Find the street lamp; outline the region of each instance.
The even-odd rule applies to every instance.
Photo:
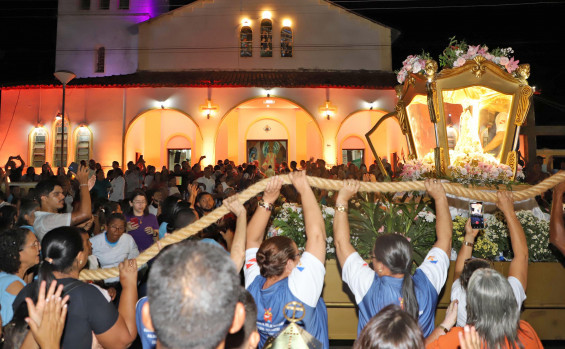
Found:
[[[63,167],[64,151],[64,145],[65,139],[64,140],[65,131],[64,133],[65,110],[65,95],[67,82],[68,83],[77,76],[73,73],[68,71],[58,71],[53,74],[63,85],[62,107],[61,120],[61,143],[60,166]]]

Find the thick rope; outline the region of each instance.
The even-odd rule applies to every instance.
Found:
[[[202,218],[186,227],[176,231],[160,240],[161,248],[184,240],[216,222],[229,212],[227,208],[221,206]],[[359,191],[366,192],[390,192],[425,191],[424,181],[412,181],[410,182],[361,182]],[[565,180],[565,171],[561,171],[536,185],[524,189],[517,185],[512,188],[514,201],[520,201],[537,196],[552,188]],[[460,197],[489,202],[496,202],[497,197],[495,192],[469,188],[457,183],[441,182],[447,193]],[[100,280],[119,276],[119,271],[117,267],[92,270],[83,270],[80,275],[80,280]],[[326,179],[308,176],[308,181],[311,186],[322,189],[338,191],[343,185],[343,181]],[[239,201],[243,203],[263,192],[269,179],[265,179],[254,184],[239,194]],[[136,258],[139,267],[160,253],[156,242]],[[291,184],[289,175],[280,176],[285,184]]]

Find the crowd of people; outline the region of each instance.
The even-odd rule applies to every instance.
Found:
[[[191,166],[186,161],[158,171],[142,159],[128,163],[125,174],[116,160],[107,174],[94,159],[67,170],[59,167],[56,176],[47,163],[38,176],[28,167],[25,175],[38,183],[26,192],[14,184],[22,180],[25,165],[21,157],[11,157],[0,175],[4,190],[0,192],[0,307],[4,348],[126,348],[135,341],[145,348],[265,348],[288,324],[283,307],[293,301],[301,303],[304,317],[298,323],[325,347],[329,348],[327,308],[321,295],[324,286],[326,251],[326,230],[319,203],[334,207],[334,243],[343,278],[354,296],[359,318],[357,348],[539,348],[543,347],[534,329],[519,317],[522,304],[526,298],[528,250],[524,232],[515,214],[511,192],[499,192],[497,205],[507,219],[513,255],[507,278],[493,269],[489,261],[470,257],[478,231],[466,223],[464,241],[455,263],[455,281],[451,288],[451,302],[444,319],[435,319],[440,291],[445,287],[451,254],[452,222],[445,192],[439,180],[426,180],[426,191],[434,202],[436,214],[436,242],[419,267],[413,270],[412,244],[401,234],[379,235],[372,250],[370,263],[362,258],[351,243],[348,215],[349,201],[357,195],[361,181],[380,181],[398,171],[385,162],[384,174],[376,164],[367,167],[350,164],[327,168],[323,160],[282,163],[274,170],[264,174],[256,162],[238,165],[227,159],[210,166],[201,166],[202,158]],[[284,236],[265,237],[275,206],[283,200],[301,203],[307,240],[302,253],[294,241]],[[157,242],[168,234],[185,227],[223,205],[230,213],[185,241],[166,247],[150,262],[138,266],[135,257]],[[565,254],[565,230],[563,216],[564,182],[555,188],[551,219],[551,242]],[[306,175],[344,180],[343,188],[335,195],[309,186]],[[119,268],[119,276],[100,281],[79,281],[81,269]],[[242,205],[237,194],[266,177],[271,177],[263,193]],[[289,174],[292,186],[284,186],[279,174]]]

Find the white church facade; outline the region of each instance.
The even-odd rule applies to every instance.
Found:
[[[269,142],[276,145],[279,158],[291,162],[320,157],[330,164],[354,161],[370,164],[375,159],[364,136],[384,115],[394,110],[396,99],[391,58],[391,40],[393,29],[360,16],[324,0],[200,0],[171,11],[164,0],[59,0],[56,69],[70,71],[78,76],[67,85],[65,97],[65,128],[61,129],[62,85],[56,80],[1,87],[0,122],[0,138],[7,137],[0,158],[3,164],[10,155],[20,154],[29,165],[38,166],[45,161],[59,166],[63,141],[63,166],[73,161],[94,158],[106,168],[114,159],[126,164],[142,154],[147,162],[158,167],[171,165],[181,159],[196,159],[205,154],[204,165],[228,158],[240,164],[267,151]],[[387,157],[409,153],[395,118],[389,118],[374,135],[378,154]]]

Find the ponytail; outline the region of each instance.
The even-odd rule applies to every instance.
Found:
[[[379,236],[376,240],[374,250],[373,250],[376,260],[382,263],[390,270],[392,274],[404,274],[401,292],[402,302],[402,308],[416,320],[418,320],[419,314],[419,307],[415,292],[414,284],[411,273],[412,263],[412,247],[406,238],[399,234],[387,234]]]

